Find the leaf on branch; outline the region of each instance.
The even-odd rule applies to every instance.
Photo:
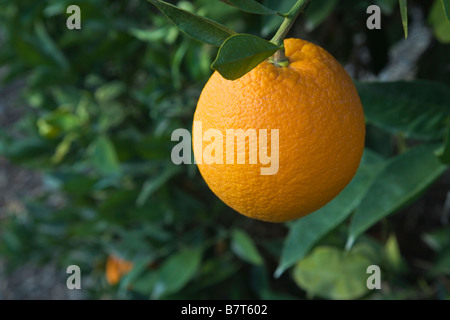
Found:
[[[349,252],[344,251],[338,248],[325,246],[320,246],[315,249],[306,257],[298,262],[293,271],[293,276],[295,283],[312,297],[317,296],[330,299],[344,300],[361,298],[368,290],[366,283],[367,275],[366,271],[368,266],[372,264],[371,259],[357,250],[353,250]]]
[[[405,39],[407,39],[408,35],[408,24],[407,5],[407,0],[399,0],[400,9],[403,27],[405,35]]]
[[[449,165],[450,163],[450,127],[448,127],[443,145],[435,151],[435,154],[443,164]]]
[[[181,30],[190,37],[204,43],[216,46],[221,46],[225,40],[236,33],[232,30],[223,25],[202,16],[192,13],[160,0],[147,0],[154,5],[170,20]]]
[[[450,110],[448,107],[448,101],[450,101],[450,87],[442,83],[432,81],[418,80],[413,81],[383,82],[363,82],[357,81],[356,84],[364,109],[367,122],[395,134],[401,133],[408,138],[412,138],[424,140],[432,140],[441,139],[444,135],[450,115]]]
[[[227,39],[221,47],[217,56],[211,67],[218,72],[225,78],[229,80],[235,80],[243,76],[269,57],[282,48],[270,42],[256,36],[244,34],[236,34]]]
[[[284,242],[279,265],[274,274],[276,278],[280,277],[282,273],[293,265],[298,261],[304,258],[319,240],[345,220],[354,210],[359,204],[373,181],[379,172],[383,169],[385,162],[379,155],[366,148],[359,168],[355,176],[346,188],[334,199],[324,207],[309,215],[295,221],[289,226],[289,232]]]
[[[256,1],[252,0],[220,0],[223,2],[229,5],[236,7],[242,11],[245,12],[254,14],[267,15],[276,15],[277,13],[276,11],[269,8],[263,5]]]
[[[436,39],[440,42],[445,44],[450,43],[450,0],[435,0],[431,8],[427,19],[433,30],[434,35]]]
[[[254,265],[263,265],[264,261],[252,239],[248,234],[241,230],[235,229],[232,233],[232,237],[231,248],[234,253],[242,259]]]
[[[391,161],[377,177],[372,184],[356,210],[350,226],[347,247],[351,247],[357,237],[385,217],[396,212],[412,202],[424,191],[448,168],[440,162],[434,154],[435,145],[424,145],[412,149],[392,159]]]

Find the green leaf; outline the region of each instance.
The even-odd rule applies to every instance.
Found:
[[[337,248],[327,247],[317,247],[305,258],[299,261],[294,269],[293,276],[296,283],[299,287],[307,291],[309,296],[313,296],[317,295],[323,298],[340,300],[347,299],[357,299],[364,295],[368,290],[366,283],[368,276],[366,272],[368,267],[372,264],[370,259],[366,256],[358,252],[349,252],[343,251]]]
[[[359,205],[354,215],[350,226],[349,235],[347,246],[350,247],[356,238],[366,230],[386,216],[394,213],[411,202],[436,180],[446,169],[434,155],[435,145],[426,145],[414,148],[405,153],[394,158],[390,162],[374,181]]]
[[[161,28],[149,30],[135,28],[129,29],[129,33],[138,39],[142,41],[151,42],[149,43],[160,41],[166,38],[167,36],[168,31],[168,27],[164,28]],[[170,28],[175,28],[177,31],[176,27],[171,25]]]
[[[78,134],[74,133],[68,133],[64,138],[58,145],[56,149],[54,154],[51,159],[54,164],[57,164],[61,162],[68,153],[73,142],[78,138]]]
[[[188,41],[185,41],[188,39],[183,39],[182,43],[180,44],[176,50],[172,60],[171,67],[173,81],[174,87],[180,90],[182,85],[182,76],[181,78],[182,72],[181,67],[183,59],[188,51],[189,45]]]
[[[407,4],[407,0],[399,0],[400,9],[402,22],[403,27],[405,36],[405,39],[407,39],[408,35],[408,23]]]
[[[307,31],[312,31],[328,18],[329,15],[334,11],[338,4],[338,0],[323,0],[321,1],[311,1],[310,5],[309,5],[307,13],[305,16],[306,22],[305,27]]]
[[[390,235],[385,245],[384,252],[388,263],[394,272],[395,271],[399,271],[402,265],[402,258],[396,236],[393,234],[391,235]]]
[[[170,20],[182,31],[189,36],[204,43],[216,46],[221,46],[227,38],[228,38],[236,33],[228,28],[214,21],[193,13],[186,11],[166,2],[157,0],[148,0],[153,4]]]
[[[228,254],[224,255],[221,254],[214,257],[207,259],[201,264],[199,272],[199,280],[195,285],[202,287],[212,287],[217,284],[222,283],[227,279],[231,278],[234,275],[240,271],[240,265],[236,261],[233,256]]]
[[[447,135],[446,133],[445,139],[443,144],[439,149],[435,150],[435,154],[443,164],[449,165],[450,163],[450,125],[447,130]]]
[[[444,12],[448,22],[450,23],[450,0],[441,0],[442,2]]]
[[[212,65],[213,69],[218,71],[223,77],[229,80],[235,80],[246,74],[281,48],[270,42],[256,36],[244,34],[236,34],[227,39],[221,47],[215,60]]]
[[[168,182],[170,178],[171,178],[180,171],[179,167],[170,165],[157,177],[152,179],[147,180],[142,187],[142,189],[136,201],[137,206],[141,206],[145,204],[146,200],[156,191],[161,187]]]
[[[450,88],[447,84],[429,81],[418,80],[407,82],[403,81],[397,82],[356,82],[364,109],[367,121],[390,132],[395,134],[400,133],[409,138],[426,139],[440,139],[444,136],[447,124],[450,117],[450,110],[449,106],[450,96]]]
[[[253,241],[248,234],[241,230],[235,229],[237,230],[233,230],[231,238],[232,238],[231,247],[232,251],[243,260],[255,265],[263,265],[263,258],[259,253],[257,248]]]
[[[141,285],[149,285],[143,281],[141,275],[147,270],[149,265],[155,257],[149,256],[151,257],[147,257],[143,257],[136,259],[133,263],[133,267],[130,272],[129,272],[123,276],[119,283],[118,291],[120,296],[125,296],[130,286],[133,286],[133,290],[140,292]]]
[[[118,159],[116,151],[113,144],[108,137],[102,135],[93,141],[88,150],[90,154],[92,165],[101,173],[107,175],[111,174],[112,175],[120,173],[120,163]]]
[[[221,1],[236,7],[240,9],[241,11],[254,14],[267,15],[273,15],[277,14],[277,12],[253,0],[221,0]]]
[[[14,50],[14,53],[17,59],[19,59],[24,63],[28,64],[35,67],[45,65],[54,65],[54,61],[50,59],[47,54],[43,53],[41,48],[37,40],[29,34],[19,34],[11,39],[11,44]],[[24,70],[18,70],[19,72]]]
[[[445,249],[445,248],[450,246],[450,226],[445,226],[439,229],[435,230],[433,230],[423,235],[422,239],[429,247],[435,251],[440,251]]]
[[[275,277],[279,277],[286,270],[307,255],[316,242],[342,222],[356,207],[360,202],[377,173],[381,170],[385,162],[380,157],[366,148],[360,166],[355,176],[350,183],[338,196],[325,206],[317,211],[294,222],[289,227],[289,232],[285,240],[281,256],[279,265],[275,272]]]
[[[150,297],[152,293],[152,289],[153,289],[158,279],[158,272],[148,271],[148,270],[141,275],[140,275],[135,282],[130,285],[133,291],[143,296]],[[118,291],[118,295],[125,298],[128,293],[130,287],[128,286],[123,289]],[[124,279],[122,279],[120,284],[124,283]]]
[[[50,139],[58,137],[61,134],[69,132],[79,127],[82,123],[79,117],[68,110],[61,108],[52,112],[41,117],[37,121],[37,125],[40,135],[46,138]]]
[[[195,275],[200,265],[202,253],[201,248],[196,248],[194,249],[187,249],[173,255],[164,262],[158,272],[158,277],[153,289],[152,296],[153,299],[157,299],[163,296],[176,292],[184,287]]]
[[[35,23],[35,31],[39,40],[41,44],[41,48],[55,63],[58,66],[64,70],[67,70],[69,67],[69,63],[67,59],[54,41],[50,36],[47,31],[43,22],[41,21]]]
[[[450,43],[450,30],[449,11],[448,9],[450,5],[450,1],[435,0],[432,7],[429,12],[428,21],[432,27],[434,35],[439,42],[444,43]],[[448,2],[446,7],[445,2]]]
[[[106,103],[115,100],[122,94],[126,91],[126,87],[124,83],[119,81],[111,81],[113,82],[106,83],[100,87],[95,91],[95,98],[101,103]]]

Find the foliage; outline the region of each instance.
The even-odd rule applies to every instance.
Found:
[[[257,222],[236,214],[211,193],[193,165],[175,165],[169,160],[172,147],[171,134],[176,128],[190,128],[196,101],[212,70],[210,66],[221,51],[215,66],[238,57],[252,64],[274,53],[265,38],[274,34],[295,1],[263,1],[261,6],[254,1],[181,1],[172,7],[160,1],[119,1],[3,0],[0,21],[3,39],[0,62],[5,67],[2,80],[6,84],[25,78],[22,103],[31,107],[11,129],[0,128],[0,151],[10,162],[41,171],[46,188],[43,194],[26,202],[24,212],[7,215],[0,228],[0,254],[7,259],[12,269],[27,261],[56,261],[62,269],[71,264],[80,265],[91,298],[213,299],[366,298],[448,298],[450,294],[449,274],[450,248],[448,228],[437,223],[414,234],[414,239],[428,245],[433,254],[427,257],[431,267],[418,270],[411,261],[419,252],[411,253],[402,225],[409,220],[408,211],[446,171],[448,163],[449,101],[448,52],[448,1],[438,0],[431,4],[409,1],[408,6],[419,6],[434,31],[434,45],[416,68],[421,80],[386,83],[356,81],[367,115],[368,132],[366,150],[360,169],[350,185],[328,205],[308,217],[282,225]],[[388,50],[402,38],[402,20],[397,1],[383,0],[375,1],[383,10],[382,30],[365,31],[366,9],[373,1],[326,1],[322,8],[313,1],[290,34],[318,41],[344,63],[351,61],[355,51],[354,36],[364,36],[364,44],[372,58],[369,62],[355,61],[359,66],[376,74],[387,64]],[[206,35],[210,44],[221,46],[240,34],[244,40],[259,38],[266,43],[254,40],[259,51],[248,54],[205,45],[184,35],[196,36],[195,30],[205,30],[206,26],[181,31],[168,20],[179,7],[190,20],[195,12],[212,31]],[[133,270],[112,288],[105,281],[105,262],[110,253],[133,262]],[[381,291],[365,291],[360,265],[380,264],[384,283]],[[79,5],[82,11],[82,30],[68,30],[66,8],[71,4]],[[331,276],[318,280],[309,274],[315,271]],[[152,3],[166,9],[163,16]]]

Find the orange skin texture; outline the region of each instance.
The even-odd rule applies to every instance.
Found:
[[[284,222],[300,218],[319,209],[338,195],[352,179],[357,170],[363,153],[365,140],[365,119],[362,105],[356,89],[351,78],[335,58],[321,47],[300,39],[285,39],[285,52],[290,62],[288,67],[278,67],[266,61],[236,81],[225,80],[217,71],[213,74],[202,91],[194,116],[194,121],[201,121],[203,133],[210,128],[219,129],[223,134],[224,163],[226,150],[225,139],[227,129],[268,129],[279,129],[279,171],[273,175],[261,175],[260,168],[271,166],[261,164],[258,157],[258,164],[248,164],[248,143],[246,143],[247,158],[244,164],[199,164],[204,148],[212,141],[203,141],[203,150],[199,150],[194,143],[194,154],[200,173],[212,191],[225,203],[236,211],[251,218],[269,222]],[[193,128],[193,136],[202,135]],[[268,148],[270,156],[270,139],[268,139]]]

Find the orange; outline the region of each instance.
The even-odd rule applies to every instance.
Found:
[[[357,170],[363,153],[365,136],[365,119],[360,99],[350,76],[331,54],[319,46],[300,39],[286,39],[284,43],[286,56],[289,60],[289,66],[279,67],[265,61],[244,76],[234,81],[226,80],[217,71],[212,75],[201,93],[194,116],[194,123],[201,123],[201,127],[193,125],[193,137],[203,137],[202,145],[193,141],[194,156],[200,172],[210,189],[225,203],[236,211],[251,218],[269,222],[283,222],[300,218],[319,209],[338,195],[352,179]],[[219,162],[203,161],[205,155],[217,156],[218,148],[211,151],[211,145],[217,137],[203,136],[210,129],[218,130],[223,136],[223,150],[225,154],[227,129],[257,130],[266,129],[269,133],[273,129],[278,129],[278,151],[279,167],[275,175],[261,175],[261,168],[266,166],[261,161],[249,163],[249,138],[245,145],[246,159],[245,164],[227,161]],[[272,135],[268,133],[268,156],[272,153],[271,143]],[[233,150],[239,150],[236,138]]]
[[[127,261],[115,256],[111,255],[109,255],[106,264],[106,277],[107,281],[110,285],[114,285],[118,283],[122,277],[123,276],[130,272],[133,267],[133,265],[131,262]]]

